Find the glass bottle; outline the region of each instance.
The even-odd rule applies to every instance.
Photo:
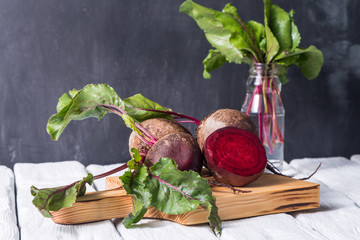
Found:
[[[255,63],[251,67],[249,73],[249,77],[246,83],[246,96],[241,111],[249,115],[257,127],[259,137],[265,148],[268,160],[281,172],[284,159],[284,136],[285,110],[280,96],[281,84],[278,75],[278,69],[276,64]]]

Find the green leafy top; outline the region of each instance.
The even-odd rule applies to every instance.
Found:
[[[31,186],[31,193],[33,197],[34,195],[33,203],[45,217],[52,217],[51,211],[57,211],[62,208],[71,207],[78,197],[83,196],[86,191],[86,183],[91,185],[93,181],[93,174],[89,174],[80,181],[74,183],[67,186],[56,187],[52,188],[47,188],[39,189],[34,186]]]
[[[51,116],[48,121],[47,130],[53,140],[58,140],[60,136],[68,124],[73,120],[82,120],[87,118],[94,117],[99,120],[104,117],[107,113],[112,112],[111,109],[117,109],[117,113],[121,115],[127,126],[136,131],[134,124],[152,118],[161,118],[172,119],[171,115],[166,113],[151,111],[146,111],[141,109],[168,111],[170,110],[146,98],[140,94],[138,94],[122,100],[117,94],[113,88],[106,84],[90,84],[79,90],[74,89],[69,91],[69,95],[65,93],[60,97],[57,106],[57,113]]]
[[[276,63],[282,67],[279,76],[283,84],[287,82],[286,74],[287,68],[291,65],[298,65],[305,77],[309,79],[313,79],[317,77],[320,72],[323,62],[323,53],[314,46],[311,46],[305,49],[299,47],[301,37],[293,19],[294,11],[287,12],[278,6],[271,3],[271,0],[264,0],[264,25],[260,23],[253,21],[244,22],[239,16],[236,8],[228,3],[221,12],[200,5],[190,0],[186,0],[180,7],[180,11],[192,17],[204,32],[207,39],[214,49],[210,49],[208,56],[203,60],[204,70],[203,74],[204,78],[210,78],[211,76],[209,72],[218,68],[226,62],[233,62],[239,64],[243,62],[248,64],[259,63]]]
[[[62,208],[72,206],[76,201],[78,197],[84,195],[86,190],[85,183],[92,184],[93,180],[103,177],[123,169],[129,168],[120,178],[127,193],[132,196],[133,211],[123,220],[123,224],[128,227],[142,219],[148,208],[152,206],[167,214],[179,214],[194,210],[199,206],[209,212],[208,221],[215,234],[221,235],[221,220],[218,215],[214,197],[208,182],[197,173],[192,171],[179,171],[175,162],[168,158],[162,158],[149,169],[144,163],[144,158],[137,150],[132,148],[133,158],[125,164],[114,170],[95,176],[89,175],[81,180],[66,186],[39,189],[33,186],[30,193],[34,196],[33,203],[45,217],[52,217],[51,211],[56,211]],[[53,140],[57,140],[68,124],[73,120],[82,120],[93,116],[100,119],[110,112],[120,115],[124,121],[126,126],[130,128],[150,144],[153,139],[138,123],[151,118],[164,118],[172,120],[172,114],[184,116],[168,109],[138,94],[122,100],[110,86],[105,84],[90,84],[79,90],[74,89],[60,97],[57,107],[57,113],[51,116],[48,122],[47,129]]]
[[[197,172],[191,171],[179,171],[175,162],[169,158],[160,158],[159,161],[149,168],[144,163],[144,159],[135,148],[132,148],[133,158],[125,165],[129,168],[120,178],[122,184],[128,195],[131,195],[133,207],[131,213],[122,220],[124,225],[127,229],[142,219],[150,206],[154,207],[166,214],[180,214],[194,210],[200,206],[205,210],[209,212],[208,219],[211,228],[216,235],[221,235],[222,225],[221,219],[218,215],[218,210],[216,204],[216,199],[213,195],[208,181],[202,178]],[[85,194],[86,188],[85,183],[92,185],[93,179],[98,179],[100,175],[94,176],[88,173],[88,176],[79,181],[66,186],[39,189],[33,186],[31,188],[31,194],[34,196],[33,203],[45,217],[52,217],[51,211],[57,211],[63,208],[72,206],[76,202],[77,198]],[[106,176],[115,172],[112,170],[100,176]],[[125,168],[119,167],[119,170]]]
[[[221,235],[221,220],[217,213],[216,200],[207,181],[194,171],[179,171],[175,162],[169,158],[160,158],[159,161],[149,168],[142,163],[140,155],[134,154],[134,158],[129,166],[129,170],[123,174],[120,178],[127,193],[132,196],[133,204],[133,211],[123,221],[124,225],[128,227],[137,222],[143,217],[149,207],[152,206],[156,208],[160,211],[166,214],[180,214],[194,210],[200,206],[209,212],[208,219],[210,226],[216,235]],[[131,150],[136,153],[135,149]]]
[[[157,103],[152,101],[140,94],[136,94],[136,95],[130,97],[122,100],[125,106],[125,110],[127,114],[134,118],[138,121],[141,122],[151,118],[163,118],[171,120],[173,119],[171,115],[170,114],[158,112],[150,111],[148,110],[170,111],[170,109],[164,107]]]

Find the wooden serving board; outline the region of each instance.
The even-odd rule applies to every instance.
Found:
[[[252,191],[248,193],[233,193],[230,189],[222,187],[212,187],[213,194],[216,198],[216,204],[218,208],[220,218],[223,220],[229,220],[261,215],[310,209],[319,207],[319,184],[309,182],[265,173],[257,180],[248,186],[240,188],[243,190]],[[75,224],[109,219],[126,217],[132,210],[132,204],[131,197],[127,195],[120,182],[119,177],[108,177],[105,182],[107,190],[103,191],[87,193],[83,196],[71,207],[52,212],[53,216],[52,220],[57,223],[62,224]],[[154,218],[170,220],[181,224],[188,225],[206,223],[208,212],[200,207],[193,211],[178,215],[168,215],[163,213],[152,207],[150,207],[145,215],[146,218]]]

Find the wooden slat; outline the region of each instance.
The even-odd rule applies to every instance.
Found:
[[[221,187],[213,187],[213,193],[216,198],[220,217],[224,220],[235,219],[253,216],[285,212],[296,211],[305,209],[316,208],[319,206],[319,185],[313,183],[277,176],[270,174],[264,174],[257,181],[242,189],[252,191],[249,193],[241,193],[233,194],[231,190]],[[121,218],[127,216],[131,211],[131,198],[125,195],[121,196],[126,193],[121,188],[110,192],[106,191],[95,193],[91,193],[91,197],[86,195],[82,198],[70,208],[65,208],[53,213],[55,222],[69,224],[114,218]],[[157,218],[171,220],[186,225],[198,224],[207,222],[207,212],[201,208],[179,215],[169,215],[159,212],[154,208],[150,208],[144,217]],[[118,177],[106,178],[106,188],[120,187],[120,181]],[[115,205],[120,204],[120,206]]]
[[[315,230],[326,239],[359,239],[360,227],[359,223],[360,221],[360,199],[359,194],[360,184],[360,164],[354,162],[342,157],[334,157],[330,158],[313,158],[297,159],[290,162],[290,167],[293,167],[293,172],[298,172],[295,176],[302,177],[310,174],[321,162],[322,165],[318,172],[310,180],[321,184],[320,199],[320,208],[315,210],[307,211],[301,214],[292,214],[304,229]]]
[[[312,179],[325,184],[329,187],[344,194],[354,201],[360,207],[360,196],[359,192],[360,186],[360,164],[354,161],[341,157],[333,157],[331,158],[309,158],[299,159],[291,161],[290,165],[296,169],[301,173],[305,175],[311,174],[316,167],[321,163],[322,164],[320,170],[314,175]]]
[[[352,161],[360,164],[360,154],[355,154],[357,155],[352,155],[350,159]]]
[[[43,217],[32,203],[33,198],[30,193],[30,186],[33,185],[40,188],[47,187],[60,186],[83,178],[87,173],[84,166],[78,162],[71,161],[65,162],[31,164],[19,163],[15,165],[14,170],[16,182],[18,219],[21,233],[21,239],[47,239],[61,239],[65,240],[74,239],[109,239],[118,240],[122,239],[118,232],[115,228],[111,221],[104,221],[71,226],[55,224],[51,219]],[[88,190],[93,191],[91,187]]]
[[[10,169],[5,166],[0,166],[0,225],[0,239],[15,240],[19,239],[19,233],[17,225],[17,220],[15,208],[15,198],[14,181],[14,177],[13,173]]]

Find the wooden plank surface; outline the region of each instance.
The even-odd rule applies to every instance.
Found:
[[[15,206],[15,196],[14,179],[14,175],[11,169],[10,169],[5,166],[0,166],[0,239],[9,240],[15,240],[19,239],[19,233],[17,225],[17,220]]]
[[[308,159],[297,159],[284,167],[285,173],[301,177],[307,175],[315,169],[320,161],[324,165],[310,181],[321,184],[320,191],[320,208],[296,212],[289,214],[285,213],[273,214],[223,222],[223,229],[222,240],[251,239],[358,239],[360,231],[358,226],[360,213],[357,197],[360,193],[357,185],[360,181],[358,174],[352,174],[360,172],[359,163],[343,158]],[[81,164],[74,162],[61,162],[54,164],[17,164],[14,170],[17,188],[18,210],[18,218],[21,231],[21,239],[86,239],[113,239],[138,240],[187,239],[216,239],[207,224],[201,224],[193,226],[186,226],[169,221],[153,219],[144,219],[130,229],[126,229],[121,223],[122,218],[111,221],[103,221],[72,226],[54,224],[50,219],[43,218],[37,210],[31,203],[31,198],[29,189],[32,184],[41,187],[63,185],[82,178],[87,172]],[[114,166],[91,165],[87,167],[87,171],[97,174],[114,168]],[[105,186],[104,181],[97,180],[93,183],[98,190],[104,190]]]
[[[338,157],[332,158],[313,158],[299,159],[291,161],[287,173],[295,173],[295,176],[300,177],[310,174],[317,166],[321,161],[322,165],[320,169],[311,179],[312,181],[321,184],[320,193],[320,208],[299,213],[290,214],[299,222],[304,229],[311,229],[316,231],[326,239],[359,239],[360,233],[360,210],[358,202],[360,191],[359,185],[360,181],[360,177],[358,173],[360,172],[360,164],[355,163],[345,158]]]
[[[319,207],[319,185],[313,183],[265,173],[258,180],[242,189],[251,192],[247,193],[240,193],[234,194],[230,189],[222,187],[212,187],[213,194],[216,198],[216,203],[219,210],[219,215],[222,220],[229,220],[254,216],[302,210]],[[203,223],[207,223],[207,212],[200,208],[190,212],[179,215],[169,215],[161,213],[154,208],[150,208],[144,217],[165,219],[177,222],[181,224],[188,225]],[[106,179],[106,185],[108,189],[117,188],[122,185],[118,177],[111,177]],[[126,204],[131,205],[131,198],[128,197]],[[125,198],[121,201],[125,202]]]
[[[331,158],[312,158],[296,159],[290,162],[290,166],[298,170],[301,174],[307,175],[311,173],[314,168],[320,163],[322,164],[321,169],[313,178],[315,181],[324,183],[327,186],[345,195],[355,202],[360,207],[360,166],[357,162],[351,161],[345,158],[341,157],[333,157]]]
[[[356,154],[358,155],[352,155],[350,159],[351,161],[356,162],[360,164],[360,154]]]
[[[240,193],[234,194],[230,189],[222,187],[212,187],[213,194],[216,198],[216,203],[219,210],[219,215],[222,220],[229,220],[261,215],[302,210],[319,207],[319,185],[313,183],[265,173],[255,182],[241,189],[248,191],[250,193]],[[53,221],[62,224],[75,224],[100,220],[125,217],[132,211],[132,202],[131,197],[127,195],[124,189],[118,189],[121,185],[119,176],[105,178],[107,188],[112,190],[89,193],[79,198],[77,202],[72,207],[63,209],[53,213]],[[200,207],[193,211],[178,215],[172,215],[164,214],[151,206],[144,217],[170,220],[185,225],[192,225],[202,223],[207,223],[208,212]]]
[[[93,239],[108,239],[119,240],[121,237],[111,221],[103,221],[72,226],[55,224],[50,218],[44,218],[32,203],[33,198],[30,193],[30,186],[34,185],[39,188],[58,186],[69,184],[86,176],[87,172],[84,166],[78,162],[71,161],[65,162],[48,163],[34,164],[29,164],[19,163],[14,166],[14,171],[16,178],[17,200],[18,217],[22,240],[33,239],[37,240],[42,239],[46,240],[53,239],[72,239],[77,240],[82,239],[86,240]],[[91,187],[88,189],[91,191]]]
[[[311,239],[325,239],[315,231],[310,229],[303,229],[292,216],[284,213],[278,213],[265,216],[255,217],[229,221],[223,221],[223,233],[221,239],[227,240],[250,239],[291,239]],[[217,239],[211,231],[207,224],[201,224],[193,226],[186,226],[169,221],[153,219],[143,219],[132,228],[126,229],[121,223],[121,219],[117,219],[113,222],[123,238],[127,240],[168,240],[170,235],[172,240],[184,239]],[[114,166],[90,165],[86,169],[94,174],[98,174],[112,169]],[[94,183],[98,190],[105,190],[105,182],[96,180]]]

